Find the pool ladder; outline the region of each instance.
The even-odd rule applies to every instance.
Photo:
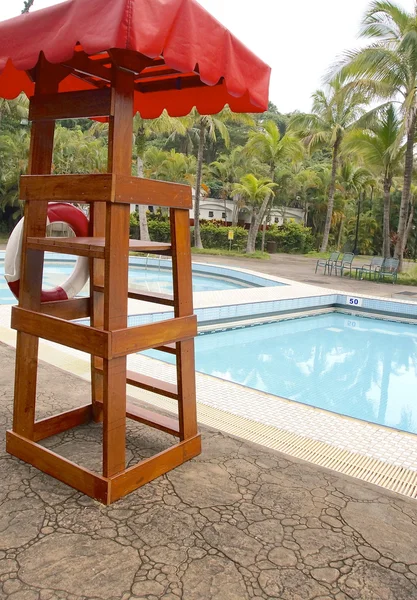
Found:
[[[170,261],[172,257],[161,255],[156,256],[152,254],[147,254],[145,261],[145,271],[148,267],[148,262],[150,257],[153,261],[158,260],[158,272],[160,272],[161,266],[161,260],[166,260]]]

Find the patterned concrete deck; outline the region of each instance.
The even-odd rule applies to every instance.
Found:
[[[14,351],[0,344],[0,433],[2,452],[0,456],[0,598],[15,600],[243,600],[257,598],[267,600],[409,600],[417,597],[417,503],[234,438],[212,431],[204,430],[204,452],[200,457],[150,484],[108,508],[102,506],[4,453],[4,434],[11,421]],[[88,382],[43,363],[39,373],[39,418],[79,404],[88,393]],[[99,464],[100,427],[92,424],[47,441],[57,451],[94,469]],[[169,436],[132,423],[127,432],[129,463],[162,449],[171,442]]]

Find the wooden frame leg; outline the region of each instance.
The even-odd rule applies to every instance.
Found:
[[[103,425],[103,477],[110,477],[124,471],[126,464],[126,376],[126,357],[110,360],[104,360],[103,378],[104,384]]]
[[[17,332],[16,355],[15,378],[14,398],[13,421],[13,431],[22,436],[33,441],[34,433],[36,394],[39,338],[22,332]]]
[[[104,288],[104,260],[100,259],[90,259],[90,303],[91,325],[96,328],[103,329],[104,323],[104,294],[95,290],[96,285]],[[104,399],[103,376],[103,360],[99,357],[91,356],[91,387],[93,411],[93,420],[100,423],[103,419],[103,403]],[[90,203],[90,235],[98,237],[104,237],[106,228],[106,207],[105,203]]]
[[[191,316],[193,313],[191,254],[189,228],[189,215],[188,210],[176,209],[171,209],[170,213],[174,299],[174,305],[175,317]],[[185,440],[197,435],[195,368],[194,339],[182,342],[178,342],[176,354],[177,362],[177,379],[179,402],[180,439]]]
[[[178,412],[180,429],[180,440],[186,440],[196,435],[198,430],[197,423],[196,400],[195,362],[194,340],[189,340],[177,343],[177,373],[179,400]]]
[[[22,332],[17,332],[15,379],[13,428],[15,432],[32,440],[34,433],[38,356],[39,338]],[[30,236],[45,236],[48,201],[33,202],[27,201],[25,207],[25,216],[21,265],[21,278],[19,296],[19,307],[40,312],[44,253],[26,249],[26,239]],[[28,173],[33,174],[49,174],[51,170],[54,140],[55,121],[46,122],[42,121],[32,123]],[[54,71],[49,71],[42,58],[37,66],[35,97],[40,94],[53,92],[57,90],[58,80]]]
[[[109,332],[127,327],[128,288],[129,231],[130,205],[110,203],[106,207],[105,282],[104,297],[104,329]],[[103,361],[103,476],[111,477],[125,470],[126,425],[126,356]],[[125,175],[131,175],[133,126],[134,76],[132,72],[114,70],[112,80],[112,95],[111,99],[112,113],[109,120],[109,144],[108,167],[109,172]]]

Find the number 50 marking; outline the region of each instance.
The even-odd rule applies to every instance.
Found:
[[[361,298],[349,297],[347,299],[347,304],[352,305],[350,306],[355,306],[359,307],[362,306],[362,300]]]

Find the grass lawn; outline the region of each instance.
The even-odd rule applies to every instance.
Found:
[[[253,253],[247,254],[241,251],[233,250],[229,251],[229,250],[209,248],[200,249],[192,248],[192,255],[211,255],[236,257],[249,258],[264,260],[269,260],[270,257],[268,253],[259,251]]]
[[[417,265],[411,261],[405,261],[406,265],[405,264],[406,270],[398,275],[396,283],[401,285],[410,286],[417,286]],[[375,280],[373,276],[372,277],[367,274],[363,274],[363,279],[368,280],[374,282],[378,282],[378,279]],[[392,278],[386,277],[384,281],[389,283],[392,282]],[[349,276],[349,272],[345,272],[345,276]]]
[[[305,257],[321,259],[320,258],[326,259],[330,257],[331,252],[320,252],[312,251],[304,255]],[[357,261],[363,262],[364,264],[372,259],[372,256],[362,255],[357,255],[354,260]]]

